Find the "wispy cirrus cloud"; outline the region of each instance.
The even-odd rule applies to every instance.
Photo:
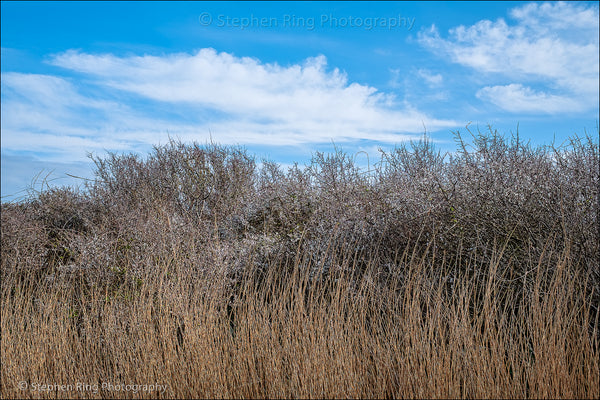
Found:
[[[539,112],[546,113],[560,113],[566,110],[575,111],[579,111],[583,110],[584,104],[578,99],[567,96],[556,95],[546,92],[535,91],[534,89],[518,84],[510,84],[503,86],[487,86],[479,90],[475,95],[479,98],[491,101],[503,109],[512,112],[526,112],[535,113]]]
[[[392,95],[379,92],[376,88],[350,82],[346,74],[337,69],[328,70],[325,56],[306,59],[302,64],[285,66],[261,63],[258,59],[236,56],[211,49],[202,49],[194,53],[118,57],[112,54],[94,54],[70,51],[51,56],[48,63],[64,68],[72,75],[65,77],[10,72],[3,74],[2,97],[2,137],[4,150],[55,151],[55,157],[65,157],[73,149],[79,149],[80,157],[83,150],[132,150],[137,146],[166,140],[167,133],[188,140],[202,141],[210,138],[224,144],[287,145],[351,141],[366,139],[392,143],[417,137],[426,125],[429,130],[448,128],[460,125],[454,121],[436,119],[404,103],[398,103]]]
[[[376,88],[349,82],[346,74],[337,69],[328,72],[326,59],[323,55],[307,59],[301,64],[286,66],[261,63],[258,59],[217,52],[213,49],[202,49],[193,54],[181,53],[160,56],[117,57],[113,55],[94,55],[71,51],[55,56],[51,62],[55,65],[85,74],[96,80],[97,84],[128,92],[157,102],[178,103],[214,110],[238,122],[247,122],[254,133],[259,126],[264,131],[288,136],[291,141],[312,142],[351,139],[393,140],[393,134],[417,133],[425,121],[433,128],[449,127],[456,124],[452,121],[434,119],[403,104],[397,104],[393,96],[379,92]]]
[[[511,24],[500,18],[495,21],[483,20],[471,26],[459,26],[450,30],[448,39],[442,38],[435,25],[419,34],[419,43],[443,57],[448,57],[452,62],[466,66],[486,76],[492,75],[507,80],[506,84],[485,86],[476,93],[479,98],[490,102],[505,110],[549,113],[564,112],[580,112],[598,108],[599,64],[598,60],[599,46],[598,6],[591,4],[558,3],[531,3],[512,9],[509,16],[515,21]]]
[[[443,78],[441,74],[437,73],[438,74],[435,74],[430,71],[422,68],[417,70],[417,75],[424,80],[427,85],[431,88],[439,87],[442,83],[443,82]]]
[[[38,153],[38,157],[51,161],[81,161],[85,159],[87,152],[109,150],[127,150],[130,140],[141,141],[146,140],[156,127],[150,119],[135,114],[129,106],[110,99],[105,99],[83,94],[77,84],[66,78],[48,75],[11,72],[2,73],[2,152],[23,152]]]

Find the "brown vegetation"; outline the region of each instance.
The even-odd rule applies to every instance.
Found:
[[[173,141],[146,157],[111,154],[96,161],[97,179],[84,190],[52,188],[17,203],[2,203],[1,294],[1,397],[37,398],[106,397],[315,398],[379,397],[458,398],[599,398],[600,289],[598,203],[599,145],[591,138],[574,138],[562,147],[533,147],[513,137],[508,140],[492,132],[474,135],[470,145],[457,134],[458,152],[442,156],[427,140],[381,154],[381,161],[369,170],[359,169],[347,153],[315,154],[310,165],[283,170],[272,162],[259,165],[242,148],[186,145]],[[130,386],[120,391],[115,385],[166,385],[166,391]]]

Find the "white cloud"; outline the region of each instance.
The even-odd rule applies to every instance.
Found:
[[[401,70],[397,68],[390,68],[389,71],[391,76],[389,82],[388,80],[388,85],[393,88],[397,88],[401,87],[400,81],[401,75]]]
[[[59,161],[84,161],[87,151],[119,150],[128,148],[134,137],[136,142],[145,139],[157,128],[153,121],[135,115],[127,106],[114,101],[98,99],[82,95],[73,83],[64,78],[46,75],[7,72],[2,74],[1,133],[3,151],[26,151],[43,153],[46,160]]]
[[[86,159],[86,152],[123,151],[146,151],[151,145],[166,141],[168,135],[187,141],[195,140],[201,142],[211,139],[221,144],[294,145],[351,141],[365,139],[393,143],[417,137],[421,134],[424,125],[431,131],[459,126],[455,121],[435,119],[405,104],[397,104],[393,96],[380,92],[375,88],[350,82],[345,74],[337,69],[329,70],[324,56],[306,59],[302,64],[284,66],[262,63],[254,58],[243,58],[209,49],[203,49],[193,54],[180,53],[161,56],[138,56],[120,57],[110,54],[97,55],[70,51],[51,57],[49,62],[77,74],[69,78],[12,72],[2,73],[2,151],[25,151],[42,152],[47,160],[78,161]]]
[[[419,69],[417,72],[418,76],[422,78],[430,88],[438,87],[442,84],[443,78],[441,74],[434,74],[430,71],[426,69]]]
[[[580,31],[588,29],[590,34],[597,32],[598,22],[598,7],[587,7],[584,5],[575,5],[564,2],[558,2],[556,3],[530,3],[524,6],[513,9],[510,13],[512,17],[521,21],[523,25],[533,27],[535,31],[545,34],[551,33],[550,29],[557,29],[571,31],[575,27]],[[587,39],[574,34],[573,38],[577,41],[577,36],[584,41]]]
[[[481,89],[476,93],[477,97],[491,102],[503,109],[512,112],[529,112],[558,113],[567,110],[579,111],[582,106],[580,102],[568,97],[549,94],[541,92],[537,92],[529,87],[525,87],[520,84],[511,84],[504,86],[488,86]]]
[[[419,42],[443,57],[449,57],[453,62],[470,67],[483,74],[493,74],[509,80],[505,89],[494,89],[494,95],[502,91],[511,93],[522,100],[521,108],[517,109],[507,101],[495,103],[508,110],[544,110],[551,108],[564,112],[579,111],[597,107],[599,79],[599,34],[598,9],[597,5],[560,3],[532,3],[512,9],[510,14],[516,23],[511,25],[501,18],[495,21],[483,20],[470,27],[459,26],[449,31],[449,39],[442,38],[435,26],[419,34]],[[544,84],[545,91],[534,94],[529,85]],[[491,88],[483,88],[479,97],[487,98]],[[542,99],[548,107],[540,107],[534,103]],[[560,103],[567,108],[555,107]]]
[[[303,64],[284,67],[274,64],[264,64],[253,58],[239,58],[227,53],[218,53],[212,49],[202,49],[194,54],[178,53],[162,57],[148,56],[120,58],[112,55],[92,55],[71,51],[55,56],[53,64],[90,75],[96,78],[99,84],[130,92],[154,101],[189,104],[197,107],[213,109],[226,114],[237,121],[247,121],[251,126],[260,120],[264,131],[293,136],[296,131],[308,142],[348,138],[372,139],[389,138],[396,133],[417,133],[424,120],[432,129],[449,127],[455,124],[451,121],[440,121],[410,109],[397,110],[392,96],[378,92],[375,88],[355,83],[349,83],[346,75],[337,69],[328,73],[326,58],[322,56],[307,59]],[[303,126],[312,129],[307,131]]]

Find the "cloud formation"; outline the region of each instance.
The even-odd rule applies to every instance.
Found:
[[[443,78],[441,74],[434,74],[429,71],[430,70],[424,69],[418,69],[417,73],[419,77],[423,79],[430,88],[433,88],[438,87],[442,84]]]
[[[349,82],[346,74],[337,69],[328,70],[326,58],[322,56],[307,59],[301,64],[285,66],[263,63],[255,58],[239,57],[210,49],[202,49],[192,54],[184,53],[119,57],[112,54],[90,54],[72,50],[49,57],[49,63],[65,69],[69,77],[11,72],[3,73],[2,90],[2,141],[4,151],[45,152],[49,158],[81,161],[87,151],[122,150],[128,151],[165,141],[168,134],[186,140],[204,141],[210,139],[223,144],[292,145],[351,141],[366,139],[394,143],[420,136],[424,125],[429,131],[459,126],[455,121],[435,119],[405,104],[398,104],[392,95],[379,92],[373,87]]]
[[[598,5],[559,3],[530,3],[511,10],[510,15],[516,23],[510,25],[502,18],[495,21],[483,20],[471,26],[459,26],[450,30],[448,39],[442,38],[435,26],[419,34],[419,43],[443,57],[448,57],[453,62],[469,67],[482,74],[497,76],[507,81],[505,85],[487,86],[478,91],[477,97],[493,103],[505,110],[553,113],[560,112],[581,112],[598,107],[599,66],[598,58],[599,48],[599,18]]]
[[[200,50],[193,54],[180,53],[163,56],[142,56],[120,57],[112,55],[95,55],[71,51],[55,56],[51,62],[55,65],[91,76],[99,86],[106,86],[133,94],[152,101],[178,104],[215,111],[225,116],[221,121],[211,121],[212,130],[225,134],[233,127],[241,129],[239,139],[243,143],[248,134],[254,144],[263,135],[282,135],[287,144],[321,142],[332,140],[367,139],[394,141],[398,134],[418,133],[425,122],[432,130],[457,125],[452,121],[437,120],[404,105],[396,104],[393,96],[379,92],[373,87],[348,82],[347,75],[337,69],[328,72],[326,57],[322,56],[306,59],[302,64],[286,66],[261,63],[258,59],[236,56],[209,48]]]
[[[157,128],[150,119],[138,116],[126,105],[113,100],[108,100],[82,94],[80,88],[69,79],[50,75],[7,72],[2,74],[2,152],[23,152],[38,153],[40,158],[50,161],[85,161],[87,152],[109,150],[122,150],[129,149],[128,145],[132,140],[144,141]]]

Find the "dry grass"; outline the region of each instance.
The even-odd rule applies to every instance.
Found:
[[[293,169],[286,174],[271,164],[256,172],[253,161],[238,149],[187,147],[173,143],[145,161],[115,156],[98,162],[100,182],[83,194],[67,189],[50,190],[27,202],[2,205],[1,398],[174,398],[200,397],[217,398],[600,398],[598,273],[597,222],[579,208],[598,213],[598,144],[574,141],[574,150],[547,157],[538,148],[506,160],[490,151],[497,163],[482,169],[475,158],[438,163],[421,143],[411,154],[398,150],[376,176],[364,177],[342,153],[327,157],[319,154],[307,170]],[[541,183],[560,184],[556,191],[550,185],[543,196],[534,191]],[[570,186],[566,170],[578,176],[580,186]],[[514,169],[502,180],[497,174],[509,165]],[[522,179],[521,187],[508,187],[515,175]],[[521,201],[519,209],[501,210],[509,203]],[[558,224],[542,220],[555,212]],[[423,175],[420,180],[407,181],[411,173]],[[503,148],[506,155],[515,150],[514,145]],[[429,169],[414,162],[428,160]],[[478,205],[486,198],[486,210]]]

